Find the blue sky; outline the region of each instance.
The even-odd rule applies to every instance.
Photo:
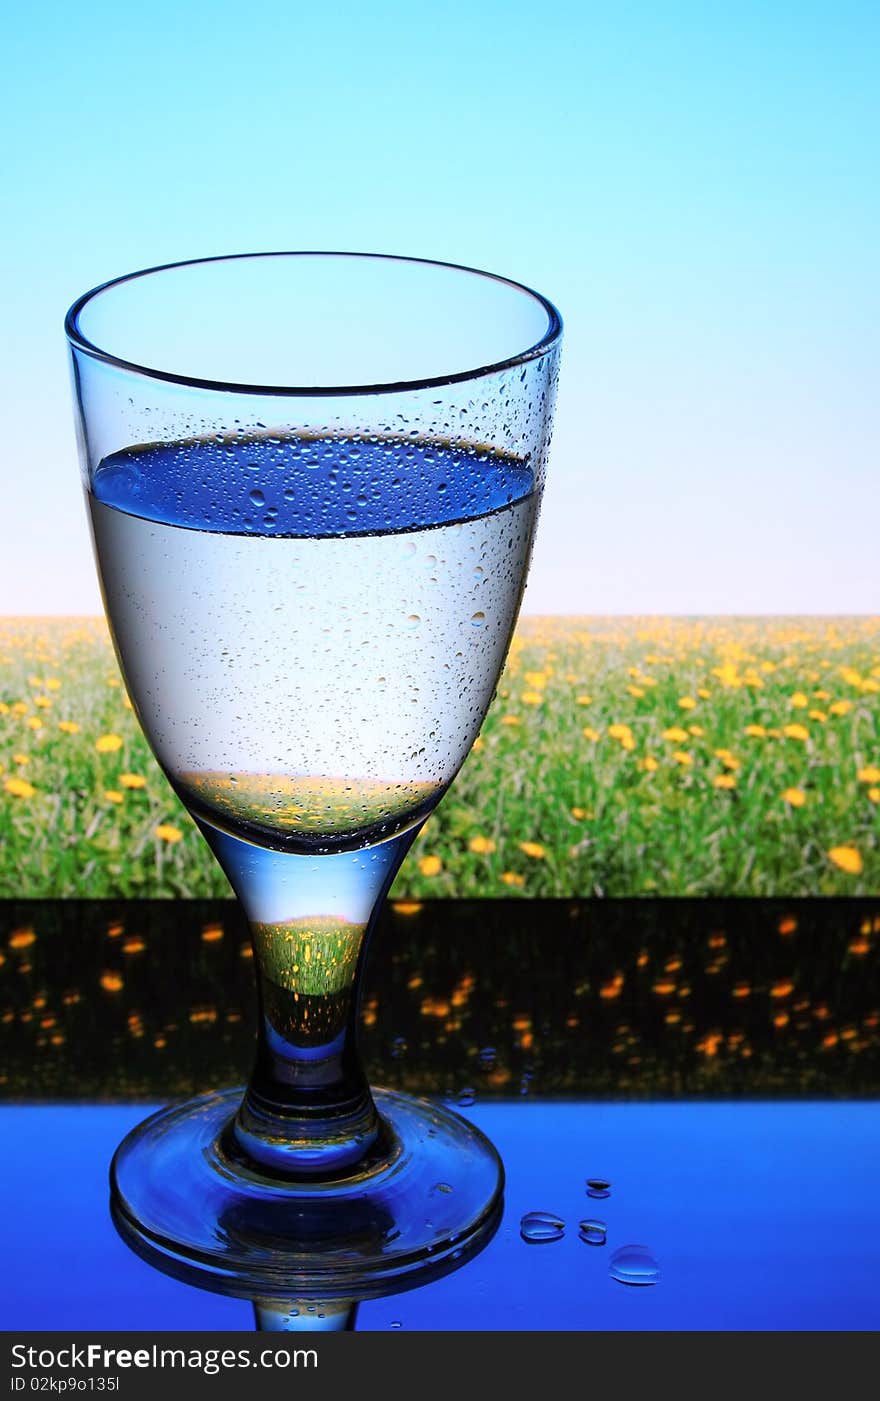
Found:
[[[567,326],[552,468],[526,607],[529,612],[880,612],[878,436],[878,72],[880,13],[872,3],[614,3],[371,3],[152,4],[149,8],[49,2],[6,19],[2,78],[6,216],[0,229],[5,334],[0,340],[7,531],[0,561],[0,613],[99,611],[78,480],[61,321],[69,303],[90,285],[144,265],[217,253],[278,248],[351,248],[459,261],[526,281],[557,301]]]

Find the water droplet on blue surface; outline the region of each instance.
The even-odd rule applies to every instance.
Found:
[[[609,1262],[609,1272],[613,1278],[624,1284],[635,1286],[655,1285],[658,1281],[660,1273],[658,1262],[647,1247],[639,1244],[628,1244],[615,1251]]]
[[[595,1199],[605,1199],[609,1197],[611,1185],[610,1181],[599,1178],[586,1179],[586,1193],[588,1197]]]
[[[591,1245],[605,1245],[607,1232],[606,1222],[596,1219],[589,1218],[579,1221],[579,1238],[584,1242]]]
[[[472,1106],[476,1100],[476,1094],[473,1088],[465,1087],[458,1092],[457,1099],[458,1106],[467,1107]]]
[[[471,618],[471,624],[475,627],[481,627],[485,620],[485,613],[481,611],[476,611]]]
[[[529,1243],[542,1243],[560,1240],[564,1234],[564,1223],[561,1218],[552,1213],[541,1211],[527,1212],[521,1219],[520,1226],[520,1232],[522,1239]]]

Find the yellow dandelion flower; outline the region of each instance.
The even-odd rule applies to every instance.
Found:
[[[56,677],[49,677],[44,681],[45,688],[54,691],[60,690],[61,683],[60,679]]]
[[[20,714],[25,714],[29,708],[26,703],[20,701],[12,704],[11,709],[13,713]]]
[[[702,699],[710,699],[712,693],[706,688],[702,687],[697,690],[698,697]]]
[[[515,872],[508,871],[503,873],[500,878],[503,883],[509,886],[516,887],[523,887],[525,884],[525,877]]]
[[[731,662],[726,662],[722,666],[712,669],[712,674],[718,678],[723,686],[736,689],[743,685],[735,663]]]
[[[848,700],[840,700],[831,704],[829,708],[830,713],[834,715],[843,716],[849,713],[852,708],[852,702]]]
[[[867,795],[870,801],[875,804],[880,804],[880,787],[872,787],[867,790]]]
[[[105,790],[103,795],[106,801],[116,804],[121,804],[124,800],[124,794],[118,790]]]
[[[95,748],[98,753],[110,753],[118,751],[123,745],[124,741],[120,736],[111,733],[100,736],[95,742]]]
[[[700,738],[704,736],[705,732],[702,726],[694,724],[688,726],[688,733],[693,736]]]
[[[727,769],[738,770],[741,766],[740,761],[727,749],[722,749],[715,750],[715,755]]]
[[[14,753],[12,757],[16,765],[23,767],[28,765],[31,757],[23,753]]]
[[[614,723],[608,726],[608,733],[610,737],[620,740],[624,739],[632,733],[630,725],[622,723]]]
[[[671,755],[672,759],[678,764],[685,767],[690,766],[694,763],[691,755],[684,751],[676,750]]]
[[[519,843],[519,847],[525,855],[532,859],[539,860],[545,859],[546,853],[545,848],[539,843],[527,841]]]
[[[795,787],[789,787],[782,792],[781,799],[788,804],[793,807],[799,808],[804,806],[806,802],[806,795],[802,789]]]
[[[645,692],[643,688],[637,685],[630,685],[626,688],[629,694],[636,698],[640,698],[644,696]]]
[[[725,790],[733,790],[736,786],[736,779],[733,774],[725,773],[714,777],[712,781],[715,788]]]
[[[752,737],[764,737],[768,734],[766,728],[761,724],[750,724],[745,727],[745,735]]]
[[[840,845],[830,849],[827,854],[832,863],[848,874],[859,875],[863,869],[863,860],[858,849],[850,845]]]
[[[657,759],[652,756],[646,756],[641,762],[641,766],[645,772],[654,772],[660,767]]]
[[[528,687],[539,690],[545,687],[549,677],[549,673],[545,671],[526,671],[524,674],[524,679]]]
[[[578,695],[576,698],[576,704],[583,707],[590,706],[593,702],[593,698],[588,695]]]
[[[539,705],[543,703],[543,697],[541,693],[537,691],[524,691],[521,697],[522,703],[531,706]]]
[[[495,852],[496,848],[495,840],[479,835],[472,837],[468,844],[469,850],[474,853],[480,855],[486,855]]]
[[[880,783],[880,767],[870,765],[858,771],[857,775],[858,781],[870,784],[875,784]]]
[[[48,697],[44,696],[39,696],[35,698],[34,704],[39,708],[44,709],[52,708],[53,704],[52,700]]]
[[[695,708],[697,703],[693,697],[689,696],[684,696],[679,699],[677,703],[679,708],[685,710],[691,710]]]
[[[17,778],[10,778],[5,781],[4,786],[6,792],[15,797],[24,798],[29,798],[35,795],[36,790],[34,786],[25,780]]]
[[[600,738],[599,732],[590,726],[584,726],[582,732],[585,738],[594,742],[598,742]]]
[[[31,716],[26,722],[28,727],[35,731],[39,731],[44,728],[42,720],[35,716]]]
[[[138,774],[130,773],[125,772],[119,775],[118,781],[123,788],[132,789],[140,789],[145,787],[146,782],[145,778]]]
[[[5,714],[9,712],[10,707],[4,702],[0,702],[0,714]]]
[[[823,689],[816,689],[813,693],[815,699],[825,702],[829,701],[831,698],[831,694]]]
[[[58,728],[63,732],[69,734],[75,734],[79,732],[80,726],[77,722],[65,720],[59,721]]]
[[[859,688],[864,692],[868,692],[875,693],[880,692],[880,682],[869,679],[865,679]]]
[[[521,723],[520,717],[508,714],[501,717],[501,722],[503,725],[512,727],[519,726]]]
[[[589,815],[588,810],[578,807],[574,807],[570,809],[572,818],[578,821],[582,821],[587,819]]]
[[[808,713],[809,717],[819,723],[827,723],[828,715],[823,711],[819,709],[811,709]]]
[[[681,743],[687,742],[689,736],[687,731],[677,726],[672,726],[663,731],[662,738],[667,741]]]
[[[806,727],[800,724],[795,723],[784,726],[783,733],[786,737],[805,742],[809,739],[809,732]]]
[[[803,692],[795,692],[790,698],[790,704],[792,708],[799,709],[804,709],[808,707],[809,703],[808,697]]]
[[[178,828],[171,824],[164,823],[158,825],[154,830],[154,836],[167,843],[174,844],[180,841],[183,836],[183,832]]]
[[[422,858],[418,861],[418,866],[421,874],[427,877],[432,877],[440,873],[443,864],[440,858],[435,855],[429,855]]]

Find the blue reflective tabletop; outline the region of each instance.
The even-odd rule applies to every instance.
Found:
[[[496,1236],[482,1254],[456,1273],[417,1290],[360,1305],[358,1329],[455,1330],[876,1329],[880,1323],[880,1110],[876,1102],[781,1102],[597,1103],[531,1100],[477,1103],[465,1113],[491,1136],[506,1163],[506,1215]],[[108,1216],[107,1167],[118,1140],[150,1111],[147,1105],[73,1105],[5,1106],[0,1115],[5,1150],[0,1161],[0,1190],[5,1207],[2,1315],[5,1329],[252,1329],[250,1305],[183,1286],[139,1261],[117,1238]],[[662,1271],[655,1288],[627,1288],[608,1275],[611,1253],[628,1242],[649,1246]],[[528,1245],[518,1231],[522,1215],[531,1210],[554,1212],[567,1223],[562,1240]],[[578,1220],[592,1216],[607,1222],[607,1245],[594,1247],[578,1240]],[[588,1199],[585,1178],[604,1177],[612,1184],[608,1200]]]

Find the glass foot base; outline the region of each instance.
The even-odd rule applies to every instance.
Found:
[[[227,1128],[240,1105],[243,1089],[208,1094],[158,1112],[132,1131],[118,1148],[111,1167],[111,1207],[115,1224],[126,1243],[156,1268],[200,1287],[240,1298],[364,1299],[416,1286],[457,1267],[488,1243],[500,1219],[504,1169],[494,1148],[479,1130],[446,1107],[391,1091],[373,1090],[374,1101],[386,1128],[387,1151],[360,1172],[321,1183],[276,1180],[241,1162],[226,1150]]]

